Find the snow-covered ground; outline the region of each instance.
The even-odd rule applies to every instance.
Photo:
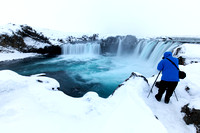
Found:
[[[173,94],[169,104],[165,104],[163,101],[157,102],[154,97],[157,92],[157,88],[153,87],[153,92],[148,99],[147,97],[148,93],[157,75],[148,79],[150,86],[141,77],[131,77],[128,81],[123,83],[124,85],[117,89],[115,93],[107,99],[101,98],[94,92],[90,92],[81,98],[73,98],[66,95],[60,91],[55,91],[58,86],[59,88],[59,83],[53,79],[45,77],[33,76],[28,77],[19,75],[16,73],[9,70],[4,70],[0,71],[0,132],[7,133],[19,132],[24,133],[47,132],[51,133],[55,132],[64,133],[68,132],[77,133],[81,132],[86,133],[101,132],[129,133],[136,132],[147,133],[145,132],[160,133],[168,132],[171,133],[195,133],[195,129],[193,125],[186,125],[182,118],[184,114],[181,113],[181,107],[190,102],[190,107],[200,109],[200,85],[198,84],[200,77],[200,63],[195,63],[185,66],[180,66],[180,69],[185,71],[187,73],[187,77],[179,82],[176,92],[178,98],[178,102]],[[190,88],[190,91],[185,91],[186,86]]]
[[[39,54],[33,53],[23,53],[13,50],[11,53],[10,50],[7,54],[7,52],[4,52],[0,53],[0,61],[12,60],[19,59],[23,59],[24,58],[37,56]]]
[[[167,131],[162,124],[155,118],[152,112],[145,103],[140,95],[141,95],[148,91],[148,84],[141,78],[132,78],[123,86],[116,91],[114,95],[106,99],[100,98],[96,93],[92,92],[87,93],[83,98],[73,98],[66,95],[60,91],[54,91],[50,89],[59,87],[59,85],[56,81],[49,78],[33,76],[29,77],[21,76],[9,70],[5,70],[0,72],[0,113],[0,132],[7,133],[17,132],[24,133],[47,132],[51,133],[55,132],[64,133],[68,132],[73,133],[91,133],[95,132],[99,133],[106,132],[115,132],[119,133],[124,132],[146,132],[163,133]]]
[[[21,59],[29,57],[33,57],[37,55],[38,54],[32,53],[24,53],[17,52],[13,53],[0,53],[0,58],[1,56],[0,61],[11,60],[17,59]]]
[[[112,132],[119,133],[123,132],[126,133],[139,132],[144,133],[148,132],[157,133],[162,133],[166,132],[173,133],[195,133],[195,129],[193,125],[186,125],[183,120],[183,116],[180,112],[182,106],[190,102],[192,107],[199,108],[200,102],[200,85],[198,85],[198,81],[200,73],[198,70],[200,66],[198,63],[181,67],[187,74],[186,78],[180,82],[176,90],[176,93],[179,101],[176,101],[175,96],[172,96],[170,103],[166,105],[163,101],[157,102],[154,97],[155,93],[157,93],[157,88],[153,87],[153,95],[152,93],[148,99],[147,96],[150,88],[154,81],[156,76],[148,79],[150,86],[141,77],[131,77],[128,81],[123,83],[124,85],[117,89],[113,95],[106,99],[99,97],[96,93],[92,92],[87,93],[83,98],[73,98],[66,95],[60,91],[56,91],[59,86],[59,83],[53,79],[35,75],[28,77],[19,75],[13,71],[7,70],[0,71],[0,132],[7,133],[19,132],[24,133],[47,132],[51,133],[55,132],[64,133],[68,132],[77,133],[81,132],[84,133],[103,132],[108,133]],[[184,90],[186,86],[190,87],[189,93]]]
[[[187,59],[188,65],[179,68],[187,73],[187,77],[180,81],[175,91],[179,101],[176,100],[175,95],[172,96],[169,104],[164,104],[163,99],[158,103],[154,97],[158,90],[155,86],[148,99],[147,96],[154,81],[157,75],[148,79],[149,85],[140,77],[132,77],[126,82],[122,83],[124,85],[117,89],[113,95],[106,99],[99,97],[95,92],[89,92],[81,98],[75,98],[67,96],[62,92],[57,90],[59,83],[55,80],[51,78],[36,75],[30,76],[22,76],[10,70],[4,70],[0,71],[0,133],[14,133],[12,132],[26,133],[46,132],[51,133],[99,133],[133,133],[137,132],[142,133],[195,133],[196,131],[194,125],[186,125],[183,119],[184,114],[181,113],[181,107],[189,103],[189,107],[193,108],[200,109],[200,87],[199,83],[200,75],[200,63],[189,64],[194,58],[198,61],[200,57],[199,53],[200,49],[200,45],[187,44],[180,46],[184,48],[179,54]],[[0,53],[0,61],[24,58],[26,57],[35,56],[35,54],[29,53],[24,54],[14,51],[14,53]],[[0,27],[1,31],[12,34],[12,31],[8,30],[4,31],[4,29]],[[185,90],[186,86],[190,88],[188,91]],[[16,26],[13,30],[17,30]]]
[[[190,64],[192,62],[200,62],[200,50],[199,52],[200,48],[200,44],[189,44],[185,43],[187,44],[180,45],[182,46],[175,48],[178,49],[181,47],[181,51],[180,49],[178,56],[181,56],[186,59],[185,62],[186,64]]]
[[[2,34],[13,35],[13,31],[14,32],[21,29],[19,25],[17,25],[9,23],[9,24],[4,25],[0,26],[0,33]]]
[[[196,133],[196,131],[193,125],[186,125],[184,121],[183,122],[184,113],[181,113],[181,108],[185,105],[189,103],[189,107],[192,108],[200,109],[200,87],[199,83],[200,75],[200,70],[199,72],[200,64],[198,63],[194,63],[196,64],[192,64],[185,66],[180,66],[180,69],[186,72],[187,76],[185,79],[181,80],[180,81],[176,89],[174,94],[172,96],[169,104],[165,104],[164,101],[164,94],[162,99],[161,102],[157,102],[154,96],[157,94],[158,88],[156,87],[153,88],[153,94],[151,93],[149,97],[144,99],[147,104],[162,123],[165,126],[169,133]],[[152,78],[148,79],[151,85],[153,84],[157,75],[156,75]],[[186,91],[186,87],[190,87],[190,90]],[[158,81],[160,81],[161,75],[160,75],[158,79]],[[176,95],[178,99],[178,101],[177,102]]]

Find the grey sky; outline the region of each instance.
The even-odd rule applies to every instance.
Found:
[[[12,23],[21,24],[27,24],[31,26],[41,27],[46,28],[59,30],[69,32],[99,33],[102,34],[119,34],[123,35],[126,34],[130,34],[135,35],[139,37],[170,36],[181,36],[185,35],[194,36],[200,36],[200,10],[199,6],[200,4],[200,0],[0,0],[1,4],[0,13],[1,11],[1,19],[0,24]]]

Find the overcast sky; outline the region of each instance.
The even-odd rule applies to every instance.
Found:
[[[137,37],[162,36],[181,36],[185,35],[190,36],[200,36],[200,0],[0,0],[0,23],[1,25],[9,23],[22,24],[27,24],[33,26],[58,30],[69,32],[99,33],[102,34],[122,34],[120,35],[129,34],[136,35]]]

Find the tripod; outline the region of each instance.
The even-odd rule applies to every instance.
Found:
[[[152,90],[159,76],[161,72],[161,70],[158,74],[158,75],[155,80],[153,84],[147,97],[148,98],[150,94],[151,92],[152,94]],[[174,90],[174,92],[175,96],[177,101],[178,101],[177,95],[176,94]]]

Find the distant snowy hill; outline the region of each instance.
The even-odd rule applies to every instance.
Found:
[[[94,34],[90,36],[88,35],[79,35],[77,34],[73,36],[71,34],[52,30],[37,28],[33,28],[27,25],[26,25],[6,24],[8,25],[0,26],[0,52],[12,53],[17,51],[25,53],[37,53],[41,54],[58,55],[62,53],[60,45],[68,43],[84,42],[89,41],[95,41],[99,38],[98,34]]]
[[[98,38],[98,34],[88,35],[84,35],[80,33],[79,34],[63,32],[53,30],[38,28],[33,28],[27,25],[22,25],[10,24],[6,24],[8,25],[0,26],[0,35],[4,35],[13,36],[15,35],[23,38],[24,40],[25,38],[25,43],[28,45],[32,44],[34,48],[35,47],[40,48],[45,46],[49,46],[50,44],[55,45],[60,45],[64,43],[72,42],[77,41],[84,41],[95,40]],[[39,42],[42,44],[38,45],[38,43]],[[0,38],[3,39],[3,38],[4,37]],[[26,43],[27,42],[29,43]]]

